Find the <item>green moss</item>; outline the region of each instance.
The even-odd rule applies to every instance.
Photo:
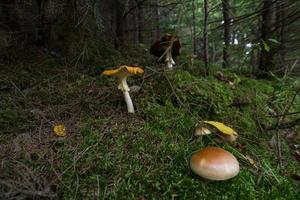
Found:
[[[151,64],[152,58],[139,52],[134,55],[134,50],[129,46],[126,54],[117,53],[113,55],[99,54],[99,64],[118,64],[131,61],[143,63],[147,66],[144,77],[136,77],[129,80],[131,86],[143,82],[140,93],[131,93],[138,113],[128,116],[122,94],[116,89],[116,82],[113,78],[91,76],[88,71],[94,66],[88,65],[86,69],[79,70],[73,66],[48,66],[41,70],[34,70],[30,76],[27,67],[12,68],[3,81],[1,105],[0,118],[0,127],[13,137],[19,132],[32,133],[32,137],[43,134],[38,140],[43,146],[29,155],[38,155],[33,160],[22,154],[18,160],[27,164],[34,174],[47,182],[54,181],[59,199],[91,199],[95,198],[118,199],[137,199],[143,197],[147,199],[290,199],[300,199],[299,184],[283,173],[299,174],[299,168],[287,141],[282,137],[282,152],[284,160],[284,169],[279,169],[275,150],[268,145],[274,133],[262,131],[257,123],[271,125],[275,123],[274,119],[266,117],[268,108],[273,108],[270,98],[275,92],[279,93],[274,102],[279,109],[293,93],[293,88],[298,84],[285,84],[284,91],[280,91],[277,80],[254,80],[230,71],[223,71],[224,76],[233,82],[233,85],[217,79],[214,73],[205,78],[181,69],[164,72],[159,67]],[[189,168],[189,159],[193,152],[209,145],[217,145],[233,153],[240,160],[241,172],[236,178],[223,182],[209,182],[194,175]],[[239,134],[238,145],[219,143],[211,137],[196,138],[193,134],[195,126],[202,120],[216,120],[227,124],[235,129]],[[68,132],[66,138],[57,138],[52,135],[51,124],[44,125],[29,112],[33,107],[43,111],[48,121],[66,123]],[[247,103],[239,107],[232,104],[237,98]],[[254,159],[257,168],[245,159],[245,155]],[[291,110],[298,110],[298,96]],[[12,142],[9,137],[3,137],[2,143]],[[20,92],[12,85],[9,80],[15,83]]]

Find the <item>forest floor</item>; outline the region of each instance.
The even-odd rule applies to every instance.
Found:
[[[10,66],[0,68],[0,80],[0,199],[49,199],[194,199],[300,199],[300,152],[300,128],[295,126],[288,129],[281,129],[282,126],[299,117],[300,99],[295,93],[300,84],[299,79],[288,77],[279,79],[275,77],[269,80],[258,80],[245,73],[239,73],[233,70],[212,69],[209,77],[201,76],[199,63],[193,63],[189,60],[179,59],[177,68],[171,71],[163,70],[163,66],[153,63],[153,58],[140,55],[131,57],[127,55],[121,62],[125,63],[131,59],[145,67],[145,73],[141,76],[131,77],[128,85],[137,88],[131,93],[137,113],[128,115],[122,94],[117,88],[117,79],[93,74],[94,66],[56,64],[53,58],[40,52],[33,60]],[[236,156],[240,163],[241,171],[235,178],[221,182],[209,182],[193,174],[189,168],[189,160],[192,153],[207,146],[219,146],[229,151]],[[201,120],[213,120],[223,122],[236,130],[239,136],[236,143],[227,143],[213,136],[196,137],[193,132]],[[57,137],[53,132],[53,126],[63,123],[66,127],[66,137]],[[118,55],[97,64],[122,64],[116,58],[122,57]],[[286,115],[277,127],[278,118],[272,115]]]

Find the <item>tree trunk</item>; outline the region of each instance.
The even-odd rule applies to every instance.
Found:
[[[195,0],[193,0],[192,3],[192,38],[193,54],[195,55],[197,54],[196,49],[196,14],[195,16],[196,9]]]
[[[208,4],[207,0],[204,0],[204,15],[203,32],[203,58],[206,71],[207,75],[208,73]]]
[[[20,30],[19,20],[17,14],[16,6],[17,4],[15,0],[2,0],[2,2],[0,4],[0,8],[2,11],[2,13],[0,23],[3,23],[4,27],[7,27],[8,29],[7,31],[15,32]]]
[[[124,9],[124,7],[122,3],[120,1],[122,0],[115,0],[116,18],[116,31],[115,29],[116,34],[115,43],[115,47],[118,48],[125,45],[126,39],[125,33],[126,21],[123,15]]]
[[[229,9],[230,9],[229,4],[229,0],[223,0],[222,3],[223,10],[224,28],[224,38],[223,55],[223,67],[225,68],[229,67],[229,58],[228,51],[230,44],[230,24]]]
[[[156,35],[157,41],[160,37],[160,19],[159,21],[160,17],[159,4],[159,0],[156,0],[155,3],[155,13],[156,29]]]
[[[139,4],[138,9],[138,37],[139,43],[144,43],[144,38],[143,34],[144,28],[144,11],[141,4],[140,6]]]
[[[46,13],[48,8],[49,10],[49,5],[47,4],[51,3],[47,0],[39,0],[37,1],[39,9],[38,14],[39,18],[38,33],[38,37],[36,43],[38,46],[45,47],[49,47],[50,38],[51,34],[51,25],[46,19]]]
[[[282,74],[286,69],[285,68],[286,61],[285,63],[286,57],[285,59],[286,55],[286,10],[287,0],[283,0],[281,1],[277,1],[276,18],[276,27],[278,27],[278,36],[280,44],[278,48],[279,48],[279,62],[280,70],[279,70]]]
[[[272,8],[273,4],[272,0],[265,0],[262,2],[264,2],[262,14],[262,19],[261,38],[261,42],[260,46],[261,46],[259,69],[260,70],[259,74],[263,76],[267,75],[268,72],[273,70],[274,68],[274,63],[273,52],[272,54],[273,49],[271,46],[269,38],[270,39],[271,39],[273,34],[272,33],[273,24],[272,21],[273,14],[273,10]]]

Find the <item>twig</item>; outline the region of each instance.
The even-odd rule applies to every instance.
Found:
[[[279,116],[277,122],[276,127],[275,125],[276,133],[277,142],[276,144],[278,153],[278,157],[280,168],[282,168],[282,159],[281,150],[280,137],[279,132],[281,124],[281,123],[285,118],[285,113],[287,113],[293,104],[296,98],[296,97],[300,92],[300,88],[298,88],[298,89],[294,95],[292,99],[285,107],[281,114],[283,116]],[[298,124],[300,121],[300,117],[298,120]],[[296,121],[297,123],[297,120]]]
[[[278,126],[274,127],[275,126],[266,128],[266,130],[270,130],[281,129],[286,129],[291,128],[296,126],[300,126],[300,118],[296,118],[298,119],[285,123],[280,123]]]
[[[298,112],[294,112],[283,114],[272,115],[262,116],[264,117],[260,117],[258,118],[263,118],[268,117],[275,118],[284,116],[295,115],[300,114],[300,111],[296,111]]]

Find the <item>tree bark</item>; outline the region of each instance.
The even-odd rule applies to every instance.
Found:
[[[160,15],[159,4],[159,0],[156,0],[155,3],[155,13],[156,29],[156,36],[157,40],[160,39]]]
[[[282,1],[277,1],[276,18],[276,27],[278,27],[278,33],[277,33],[279,40],[280,44],[278,48],[279,48],[279,62],[280,70],[279,70],[282,74],[286,69],[285,68],[286,61],[285,63],[286,57],[285,59],[286,55],[286,6],[288,2],[287,1],[289,0],[280,0]]]
[[[144,9],[143,11],[142,5],[139,5],[138,8],[138,39],[139,43],[143,43],[144,41],[143,30],[144,32],[144,11],[143,13]]]
[[[49,10],[49,5],[47,4],[51,3],[47,0],[39,0],[37,1],[39,9],[38,12],[39,19],[38,30],[38,37],[36,43],[39,46],[45,47],[49,47],[49,43],[51,38],[51,23],[49,23],[46,19],[46,12],[48,8]]]
[[[0,9],[2,10],[2,14],[0,22],[4,24],[4,25],[10,29],[6,31],[12,31],[12,32],[21,30],[20,29],[20,25],[18,20],[19,20],[17,15],[16,4],[17,4],[15,0],[2,0],[2,2],[0,4]]]
[[[203,32],[203,58],[206,71],[206,74],[208,74],[208,4],[207,0],[204,0],[204,15]]]
[[[197,54],[196,49],[196,14],[195,16],[196,9],[195,0],[193,0],[192,3],[192,38],[193,54],[195,55]]]
[[[116,34],[115,43],[115,47],[118,48],[125,45],[126,40],[125,31],[126,24],[126,20],[123,15],[124,9],[125,9],[123,4],[122,4],[121,0],[115,0],[115,6],[114,4],[116,11],[116,28],[115,30]]]
[[[268,73],[274,69],[274,63],[273,52],[272,54],[273,49],[271,45],[270,40],[268,40],[272,38],[273,32],[272,34],[273,25],[272,21],[273,13],[274,12],[272,8],[273,4],[272,0],[264,0],[263,3],[262,19],[261,38],[261,42],[260,46],[261,46],[259,69],[259,74],[262,76],[266,76],[267,74]]]
[[[224,31],[224,38],[223,55],[223,68],[225,68],[229,67],[229,58],[228,51],[230,44],[230,20],[229,11],[230,9],[229,4],[229,0],[222,0],[223,13],[224,25],[223,23]]]

